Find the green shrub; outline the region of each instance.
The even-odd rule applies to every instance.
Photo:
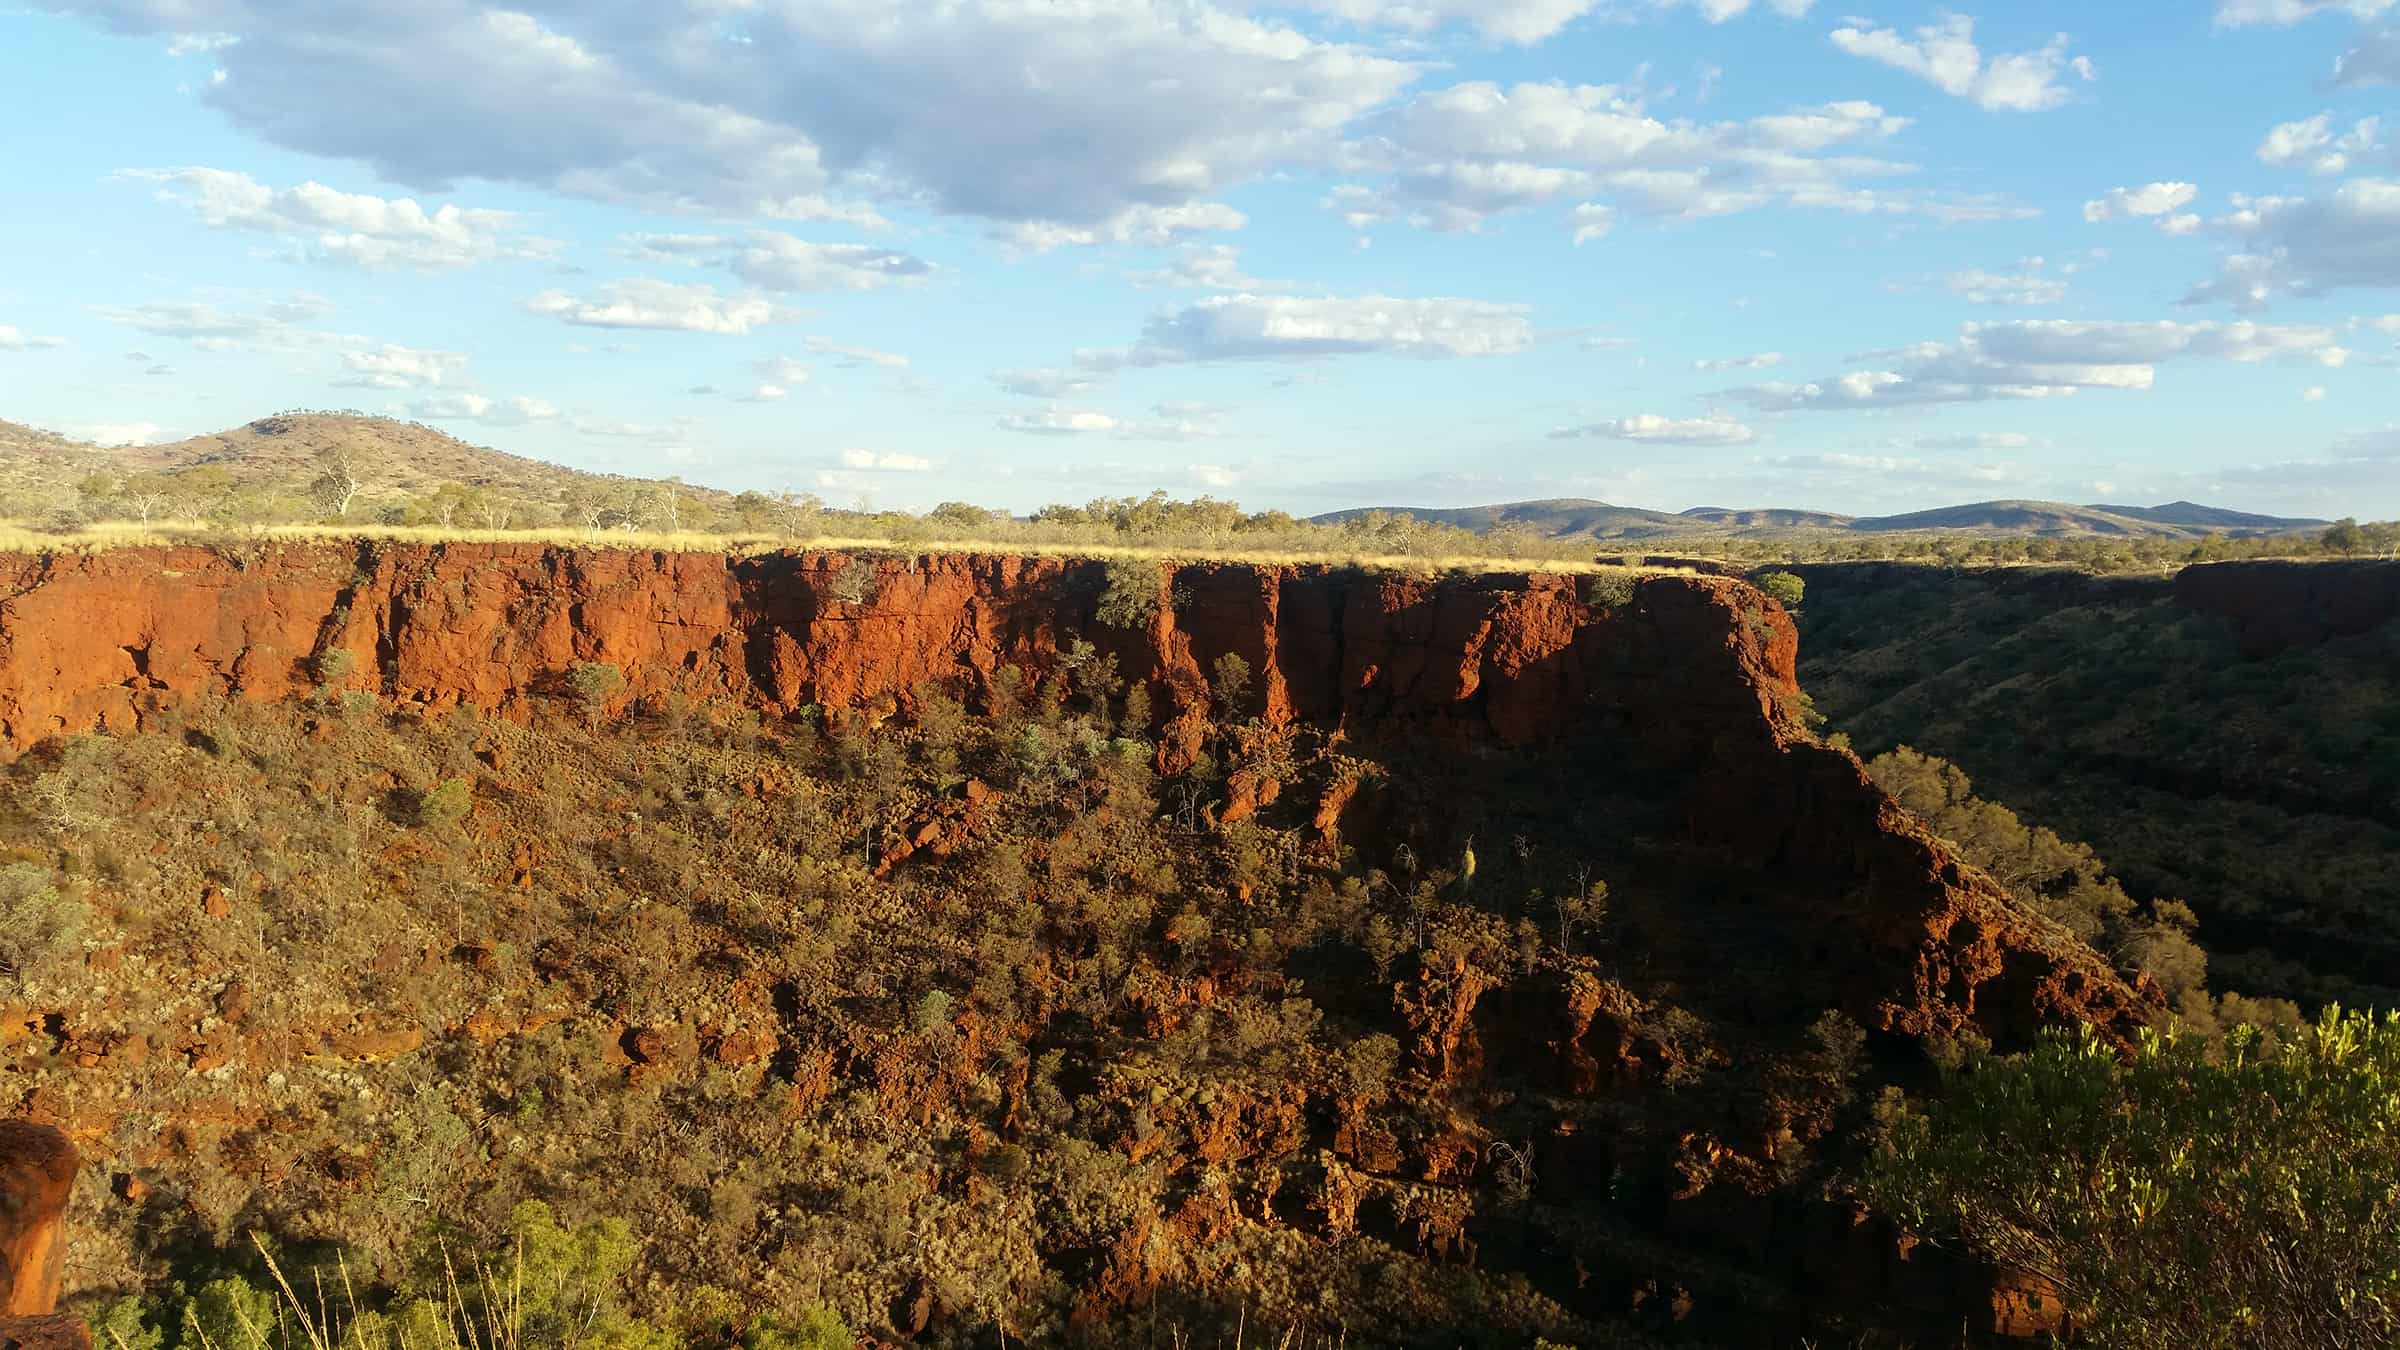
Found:
[[[1595,610],[1612,611],[1621,609],[1631,604],[1634,598],[1637,578],[1630,572],[1610,571],[1588,574],[1582,578],[1581,589],[1583,602]]]
[[[1218,713],[1221,718],[1230,719],[1239,717],[1246,711],[1245,702],[1252,680],[1252,671],[1247,661],[1237,653],[1226,652],[1213,663],[1212,687],[1215,695]]]
[[[1860,1182],[1867,1197],[1912,1231],[1960,1239],[1986,1260],[2052,1280],[2090,1345],[2190,1349],[2400,1344],[2400,1091],[2400,1014],[2369,1016],[2329,1008],[2316,1025],[2267,1048],[2254,1028],[2239,1028],[2221,1042],[2143,1032],[2130,1061],[2090,1032],[2050,1034],[2028,1055],[1974,1058],[1946,1073],[1942,1094],[1920,1104],[1890,1092],[1879,1108],[1884,1135]]]
[[[852,557],[832,576],[827,585],[827,594],[844,604],[863,605],[871,603],[876,593],[876,573],[871,561],[862,557]]]
[[[1104,587],[1096,616],[1101,623],[1120,629],[1147,628],[1156,621],[1161,605],[1162,575],[1157,563],[1134,559],[1120,559],[1106,563]]]
[[[626,686],[626,678],[621,668],[611,663],[599,662],[578,663],[570,672],[569,683],[589,719],[595,720],[604,712],[609,704]]]
[[[1788,610],[1796,610],[1801,606],[1805,593],[1805,583],[1801,577],[1787,571],[1776,570],[1762,573],[1753,578],[1753,585]]]
[[[20,980],[61,955],[79,939],[88,914],[87,906],[61,892],[50,869],[29,862],[0,866],[0,972]]]
[[[473,805],[473,786],[466,778],[450,778],[421,794],[416,805],[419,824],[437,828],[453,828],[471,812]]]

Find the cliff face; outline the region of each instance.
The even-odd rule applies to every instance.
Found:
[[[2245,655],[2262,656],[2292,648],[2312,647],[2337,637],[2357,636],[2400,617],[2400,563],[2371,561],[2307,563],[2259,561],[2210,564],[2185,569],[2175,577],[2175,598],[2185,607],[2225,618],[2235,626]]]
[[[1105,575],[1101,563],[1001,555],[858,560],[839,554],[710,555],[487,545],[322,546],[231,556],[200,547],[0,559],[0,741],[20,750],[62,732],[135,730],[160,709],[212,698],[284,700],[319,683],[439,707],[465,704],[519,718],[566,688],[576,663],[607,662],[624,671],[626,699],[734,700],[777,714],[814,704],[836,717],[887,717],[930,680],[984,693],[1002,665],[1045,667],[1082,634],[1154,688],[1163,769],[1176,770],[1197,751],[1213,662],[1231,652],[1249,662],[1269,720],[1338,724],[1353,737],[1532,746],[1597,718],[1673,767],[1692,833],[1735,864],[1778,874],[1774,896],[1805,897],[1826,937],[1815,958],[1839,970],[1847,1009],[1873,1028],[1928,1035],[1972,1025],[2009,1042],[2046,1023],[2082,1019],[2122,1032],[2154,1001],[2065,934],[2042,931],[1872,787],[1850,755],[1815,744],[1798,722],[1794,625],[1770,599],[1730,578],[1676,577],[1643,581],[1632,604],[1604,612],[1583,604],[1569,576],[1486,576],[1432,580],[1328,568],[1201,564],[1162,571],[1158,612],[1148,631],[1122,632],[1095,621]]]

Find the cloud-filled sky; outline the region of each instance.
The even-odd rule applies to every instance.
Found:
[[[1640,505],[1899,510],[1994,496],[2147,503],[2180,498],[2304,514],[2400,517],[2400,0],[1986,0],[1971,9],[1781,0],[527,0],[503,9],[460,0],[24,0],[0,13],[0,81],[18,112],[0,155],[13,202],[0,231],[0,415],[115,443],[214,431],[282,407],[349,407],[425,420],[470,440],[586,467],[912,508],[956,498],[1015,508],[1158,488],[1299,510],[1581,495]]]

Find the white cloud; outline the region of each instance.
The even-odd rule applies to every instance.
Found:
[[[1997,273],[1982,269],[1969,269],[1949,274],[1943,278],[1944,285],[1954,294],[1973,303],[2013,305],[2044,305],[2057,303],[2065,298],[2070,286],[2062,277],[2045,275],[2043,259],[2036,258],[2023,261],[2013,273]]]
[[[1289,289],[1283,283],[1252,278],[1241,269],[1238,248],[1228,245],[1185,245],[1174,261],[1163,268],[1126,273],[1126,279],[1136,287],[1229,291],[1263,292]]]
[[[1782,352],[1771,351],[1735,357],[1696,360],[1693,364],[1694,369],[1700,371],[1715,371],[1770,368],[1781,364],[1785,358]]]
[[[0,324],[0,351],[19,352],[37,349],[59,348],[65,345],[64,338],[29,334],[12,325]]]
[[[1426,33],[1450,23],[1470,23],[1485,36],[1519,44],[1539,43],[1599,6],[1602,0],[1297,0],[1302,6],[1362,24],[1394,28],[1413,33]]]
[[[2331,113],[2322,113],[2312,118],[2279,124],[2270,130],[2255,152],[2260,161],[2271,165],[2303,167],[2312,174],[2323,176],[2339,174],[2348,170],[2355,159],[2379,153],[2380,120],[2373,117],[2358,120],[2349,131],[2337,136],[2331,129]]]
[[[683,433],[681,429],[673,425],[651,424],[599,418],[578,418],[572,424],[573,429],[580,434],[599,437],[627,439],[658,440],[679,439]]]
[[[839,451],[838,460],[845,469],[868,471],[919,473],[932,472],[937,467],[931,459],[902,453],[854,448],[847,448]]]
[[[855,345],[840,344],[819,336],[812,336],[804,339],[804,347],[811,354],[831,358],[838,367],[849,368],[868,366],[890,369],[905,369],[912,364],[908,356]]]
[[[2162,234],[2180,237],[2197,233],[2203,226],[2203,219],[2197,213],[2178,213],[2162,219],[2158,222],[2158,228]]]
[[[1985,57],[1974,41],[1974,19],[1954,14],[1917,29],[1913,38],[1892,29],[1845,27],[1834,30],[1829,39],[1839,50],[1910,73],[1953,96],[1969,99],[1988,111],[2042,111],[2063,105],[2072,95],[2058,80],[2069,71],[2088,83],[2097,76],[2088,59],[2068,57],[2068,35],[2058,34],[2044,47],[2030,51]]]
[[[1245,214],[1221,203],[1195,202],[1171,206],[1139,205],[1125,208],[1105,220],[1083,224],[1043,220],[1015,222],[995,232],[1009,246],[1028,252],[1042,252],[1061,247],[1106,244],[1164,245],[1188,233],[1238,231],[1248,225]]]
[[[771,385],[790,386],[807,383],[812,378],[810,370],[803,362],[788,356],[776,356],[753,362],[751,367]]]
[[[730,265],[737,276],[753,285],[775,291],[822,291],[869,290],[922,280],[933,272],[933,265],[906,253],[855,245],[814,244],[779,231],[756,231]]]
[[[1039,435],[1076,435],[1116,431],[1123,425],[1118,418],[1096,411],[1051,407],[1035,413],[1015,413],[1003,415],[997,423],[1002,429]]]
[[[603,283],[599,296],[578,297],[557,289],[543,292],[525,302],[530,311],[584,326],[673,330],[744,336],[759,326],[790,317],[781,307],[761,297],[721,295],[709,285],[685,285],[650,279],[630,279]]]
[[[1277,168],[1322,157],[1336,128],[1416,79],[1420,66],[1203,1],[1085,0],[1062,4],[961,0],[930,6],[854,0],[615,6],[604,13],[548,4],[533,12],[442,0],[353,12],[273,0],[61,0],[120,31],[161,35],[218,30],[241,40],[218,53],[230,76],[203,96],[232,122],[289,150],[362,162],[386,179],[428,189],[471,177],[669,209],[817,218],[862,215],[828,197],[862,197],[1001,222],[1096,226],[1134,208],[1179,208]],[[1506,0],[1522,11],[1560,0]]]
[[[2337,59],[2332,83],[2335,88],[2348,88],[2387,83],[2400,83],[2400,28],[2392,28],[2364,35]]]
[[[106,447],[159,444],[174,439],[173,435],[159,424],[149,421],[76,424],[61,426],[60,431],[71,438]]]
[[[446,204],[429,211],[412,199],[342,192],[310,180],[290,189],[273,189],[240,172],[195,166],[171,169],[121,171],[119,178],[158,184],[158,200],[183,208],[210,227],[258,232],[285,240],[294,259],[349,265],[371,270],[448,270],[497,259],[545,259],[557,255],[558,243],[524,233],[517,213]]]
[[[229,311],[206,301],[159,301],[130,306],[94,306],[91,311],[100,318],[157,336],[178,338],[204,350],[219,351],[238,349],[265,350],[341,344],[353,341],[338,335],[303,328],[298,325],[331,312],[330,300],[301,291],[279,301],[270,301],[254,312]]]
[[[1004,414],[995,422],[1001,429],[1029,434],[1064,437],[1105,434],[1122,440],[1183,441],[1209,439],[1219,434],[1209,419],[1169,419],[1154,421],[1121,418],[1100,411],[1053,406],[1037,412]]]
[[[2034,437],[2023,433],[1994,433],[1986,432],[1919,436],[1898,444],[1905,448],[1932,451],[1973,451],[1988,452],[2028,449],[2040,444]]]
[[[1920,213],[1940,219],[1973,219],[2022,211],[1990,200],[1859,185],[1914,172],[1914,166],[1859,153],[1860,147],[1886,140],[1909,124],[1872,103],[1854,100],[1799,107],[1778,114],[1718,123],[1668,122],[1648,113],[1638,88],[1531,81],[1507,87],[1478,80],[1431,91],[1374,116],[1344,148],[1343,167],[1381,182],[1340,184],[1323,201],[1355,230],[1392,220],[1447,231],[1472,231],[1492,216],[1561,200],[1582,200],[1573,224],[1588,242],[1621,211],[1641,216],[1692,219],[1754,209],[1771,203],[1863,214]]]
[[[2155,182],[2139,187],[2120,187],[2111,189],[2101,198],[2085,202],[2082,209],[2083,219],[2090,223],[2101,223],[2129,217],[2158,217],[2179,210],[2197,197],[2198,187],[2191,182]]]
[[[1732,418],[1714,414],[1698,419],[1673,419],[1654,414],[1639,415],[1550,431],[1550,439],[1569,439],[1590,437],[1609,438],[1641,443],[1692,446],[1724,446],[1746,444],[1756,439],[1757,434],[1752,428]]]
[[[1615,209],[1599,203],[1582,203],[1572,209],[1569,222],[1573,229],[1572,242],[1576,247],[1605,238],[1613,229],[1616,219]]]
[[[2339,368],[2351,358],[2335,329],[2318,326],[2270,326],[2247,322],[2152,323],[2054,320],[1966,324],[1956,342],[1929,342],[1858,358],[1883,364],[1808,384],[1768,383],[1725,392],[1727,397],[1770,411],[1862,409],[1919,404],[2059,398],[2087,389],[2144,390],[2154,387],[2157,363],[2191,356],[2253,363],[2270,360]]]
[[[342,357],[344,373],[332,381],[335,386],[386,389],[427,388],[441,385],[463,374],[469,361],[466,353],[418,349],[388,343],[379,350],[345,352]]]
[[[231,35],[220,33],[181,33],[173,36],[167,50],[171,57],[179,58],[187,55],[211,53],[232,45],[238,40]]]
[[[1534,343],[1534,331],[1525,306],[1456,298],[1330,297],[1312,298],[1243,294],[1212,297],[1151,319],[1138,344],[1126,353],[1090,353],[1086,364],[1098,368],[1228,360],[1295,359],[1346,354],[1381,353],[1433,358],[1503,355],[1525,350]]]
[[[1753,0],[1651,0],[1657,7],[1669,9],[1683,7],[1695,9],[1705,21],[1711,24],[1722,24],[1748,13],[1753,5]],[[1815,0],[1763,0],[1764,7],[1787,20],[1805,17],[1814,7]]]
[[[2245,251],[2226,257],[2217,277],[2190,290],[2182,303],[2224,302],[2246,312],[2264,308],[2278,298],[2313,295],[2344,289],[2400,286],[2400,180],[2361,178],[2348,181],[2328,193],[2312,197],[2234,197],[2232,213],[2209,222],[2212,230],[2239,241]]]
[[[533,422],[555,420],[559,415],[557,408],[539,399],[524,396],[498,399],[462,392],[417,400],[409,405],[410,416],[431,421],[470,421],[493,426],[519,426]]]
[[[2303,402],[2314,403],[2323,401],[2328,395],[2327,387],[2320,385],[2305,387],[2301,392],[2301,398]]]
[[[755,403],[777,402],[786,398],[789,392],[786,386],[769,382],[758,384],[747,393],[736,396],[737,401]]]
[[[861,245],[812,243],[780,231],[757,230],[741,238],[702,233],[636,233],[621,237],[616,252],[632,261],[721,266],[752,286],[773,291],[865,291],[922,281],[936,270],[931,263],[904,252]]]
[[[1048,369],[1028,369],[996,371],[991,378],[997,386],[1009,393],[1046,399],[1055,399],[1086,392],[1096,388],[1100,382],[1090,371]]]
[[[2397,0],[2221,0],[2214,21],[2219,27],[2261,26],[2290,26],[2321,14],[2345,14],[2362,20],[2375,18],[2391,8]]]

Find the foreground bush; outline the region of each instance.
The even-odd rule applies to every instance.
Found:
[[[2274,1046],[2253,1028],[2238,1028],[2222,1042],[2145,1033],[2130,1061],[2091,1035],[2051,1034],[2029,1055],[1977,1059],[1950,1073],[1940,1099],[1918,1104],[1891,1094],[1882,1105],[1884,1140],[1861,1181],[1867,1196],[1915,1232],[1958,1238],[1987,1259],[2052,1280],[2090,1343],[2110,1347],[2365,1347],[2400,1343],[2400,1020],[2335,1010]]]
[[[810,1308],[794,1323],[759,1317],[737,1338],[722,1308],[730,1299],[717,1290],[695,1290],[690,1301],[702,1327],[671,1327],[635,1318],[622,1305],[623,1284],[639,1245],[623,1220],[599,1220],[571,1230],[559,1224],[546,1204],[532,1200],[517,1206],[507,1240],[497,1251],[479,1252],[442,1245],[413,1280],[396,1289],[361,1288],[348,1261],[339,1256],[305,1269],[277,1256],[265,1240],[255,1239],[259,1266],[176,1287],[159,1298],[121,1298],[95,1317],[95,1343],[107,1350],[673,1350],[693,1339],[763,1350],[848,1350],[856,1339],[829,1309]]]

